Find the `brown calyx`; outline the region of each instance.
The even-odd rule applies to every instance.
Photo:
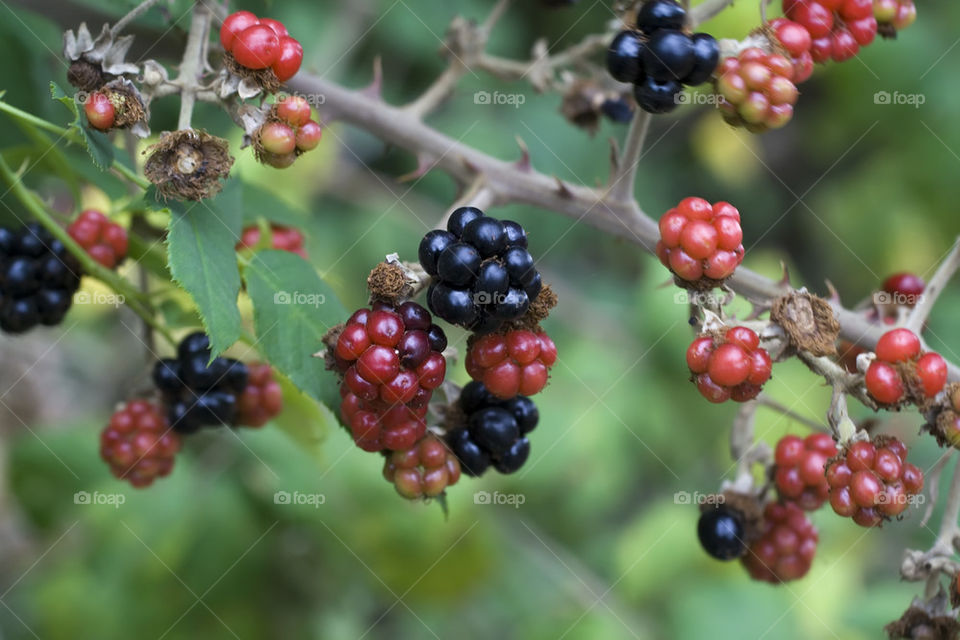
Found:
[[[113,105],[115,112],[115,121],[114,126],[117,128],[127,128],[146,119],[146,111],[144,106],[139,97],[133,93],[123,88],[104,87],[103,92]]]
[[[172,132],[164,132],[157,143],[144,152],[150,154],[144,166],[144,175],[154,184],[162,197],[196,201],[211,197],[222,189],[221,178],[226,178],[234,161],[230,154],[227,141],[200,130],[186,129]]]
[[[840,329],[840,324],[836,318],[832,306],[825,300],[806,292],[793,292],[777,299],[773,304],[770,314],[771,320],[782,327],[788,337],[791,346],[798,350],[806,351],[815,356],[827,356],[836,354],[836,343]]]
[[[250,69],[239,64],[230,52],[226,52],[223,59],[225,68],[232,74],[249,81],[257,85],[266,93],[274,93],[279,90],[282,84],[270,67],[263,69]]]
[[[513,330],[525,330],[538,333],[545,331],[539,324],[549,316],[550,312],[558,303],[558,296],[548,284],[544,284],[539,294],[531,303],[526,313],[518,319],[505,322],[499,332],[504,333]]]
[[[377,300],[381,300],[395,306],[399,301],[410,296],[413,290],[412,285],[408,280],[404,270],[399,264],[388,262],[381,262],[371,271],[367,279],[367,286],[370,293],[371,304]]]

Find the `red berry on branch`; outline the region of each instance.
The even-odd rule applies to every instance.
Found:
[[[317,147],[322,137],[322,128],[318,123],[311,120],[298,128],[296,136],[296,145],[299,150],[303,152],[309,151]]]
[[[280,82],[285,82],[294,76],[300,68],[303,58],[303,49],[300,43],[295,39],[288,36],[280,37],[279,50],[275,59],[270,66]]]
[[[721,281],[730,276],[743,259],[742,231],[739,211],[727,202],[719,202],[713,205],[701,198],[688,197],[662,216],[659,223],[661,237],[657,244],[656,252],[661,262],[681,280],[694,283],[699,282],[703,279]]]
[[[129,481],[136,488],[149,486],[156,478],[168,475],[172,469],[175,455],[180,449],[180,436],[171,429],[163,412],[160,408],[144,400],[135,400],[128,403],[114,414],[100,436],[100,454],[115,477]]]
[[[743,402],[755,398],[772,373],[772,361],[768,353],[759,346],[759,337],[751,329],[744,327],[732,327],[727,330],[721,339],[710,335],[703,335],[693,341],[687,351],[686,360],[698,389],[703,396],[711,402],[718,403],[731,399],[737,402]]]
[[[885,333],[879,340],[875,349],[878,359],[889,363],[906,361],[915,357],[920,353],[921,345],[919,338],[911,331],[905,328],[898,328]]]
[[[68,234],[96,261],[108,269],[113,269],[126,258],[128,247],[128,239],[126,230],[121,226],[111,221],[101,212],[94,210],[84,210],[67,228]]]
[[[277,117],[284,121],[292,127],[300,127],[310,122],[311,116],[311,109],[310,105],[306,99],[300,96],[292,95],[284,98],[276,103],[276,113]]]
[[[443,441],[432,434],[428,434],[408,449],[395,450],[386,458],[383,470],[384,477],[393,484],[400,495],[410,500],[435,497],[443,493],[446,487],[454,485],[459,480],[461,471],[459,462]]]
[[[808,573],[814,557],[818,541],[818,532],[801,509],[791,503],[784,504],[772,502],[766,505],[763,516],[763,528],[760,538],[751,544],[741,561],[753,579],[774,583],[785,582],[802,578]]]
[[[307,255],[304,246],[304,235],[297,229],[271,223],[271,247],[274,249],[292,252],[306,259]],[[258,225],[251,225],[243,229],[240,240],[235,247],[237,251],[257,246],[261,238],[261,231]]]
[[[549,370],[557,360],[557,348],[546,333],[523,330],[513,330],[503,334],[487,334],[477,339],[470,345],[465,362],[467,370],[473,379],[483,382],[492,395],[501,399],[510,399],[518,395],[531,396],[541,391],[547,384]]]
[[[882,290],[890,295],[892,303],[905,306],[912,307],[918,302],[924,291],[926,284],[922,278],[914,274],[907,272],[901,272],[890,276],[882,283]]]
[[[238,64],[249,69],[263,69],[271,66],[278,59],[280,52],[280,39],[270,27],[260,24],[248,27],[236,34],[231,51]]]
[[[259,142],[263,149],[272,154],[281,155],[292,153],[296,147],[296,136],[293,129],[289,126],[281,122],[268,122],[261,127],[258,132]]]
[[[259,24],[270,27],[278,37],[282,38],[289,35],[288,31],[284,25],[279,21],[269,18],[263,18],[259,20]]]
[[[260,24],[260,20],[252,13],[248,11],[238,11],[228,16],[224,21],[219,34],[221,44],[226,51],[231,51],[237,34],[252,26]]]
[[[250,363],[248,367],[248,379],[247,386],[237,400],[237,424],[242,426],[261,427],[283,410],[283,392],[279,383],[275,380],[272,369],[268,363]]]
[[[738,57],[727,57],[719,66],[715,82],[715,89],[721,99],[719,107],[726,121],[733,126],[742,126],[753,132],[759,133],[768,130],[782,127],[792,118],[793,108],[798,96],[798,91],[794,83],[794,62],[777,53],[767,53],[756,47],[751,47],[741,52]]]
[[[825,471],[827,461],[837,454],[836,444],[829,435],[820,433],[810,435],[803,439],[792,435],[784,436],[778,443],[775,450],[774,481],[782,500],[795,503],[802,509],[810,511],[817,509],[827,500],[830,486]]]
[[[88,97],[87,101],[84,105],[84,111],[90,125],[94,128],[102,131],[106,131],[112,128],[116,121],[116,109],[108,96],[102,92],[93,92]]]

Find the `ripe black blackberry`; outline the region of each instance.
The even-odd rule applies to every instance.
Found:
[[[518,318],[525,313],[542,288],[541,277],[527,248],[526,232],[517,222],[496,220],[474,207],[461,207],[451,214],[446,230],[432,230],[425,235],[419,246],[419,259],[425,271],[435,278],[428,291],[427,299],[431,312],[449,322],[476,331],[492,331],[504,321]]]
[[[197,331],[183,339],[178,348],[177,358],[159,360],[153,368],[153,381],[161,392],[168,419],[174,431],[185,434],[193,433],[205,426],[234,425],[237,414],[237,399],[245,390],[248,380],[248,370],[246,365],[236,360],[219,357],[210,362],[210,347],[208,335]]]
[[[608,48],[607,61],[608,70],[615,79],[635,84],[635,97],[640,108],[651,113],[665,113],[673,110],[682,102],[680,98],[684,85],[695,86],[708,80],[716,68],[719,58],[719,47],[714,37],[704,33],[690,34],[683,30],[687,11],[674,0],[650,0],[641,7],[637,17],[637,30],[626,30],[619,33]]]
[[[517,396],[508,400],[500,400],[493,396],[481,382],[475,381],[466,385],[462,391],[458,404],[466,423],[448,434],[449,445],[460,462],[463,472],[472,476],[480,476],[492,465],[499,473],[510,474],[520,469],[529,456],[530,446],[527,434],[535,428],[539,420],[539,412],[533,401],[524,396]]]
[[[708,554],[717,559],[726,561],[741,557],[746,551],[746,545],[744,541],[745,528],[743,515],[739,511],[723,504],[719,504],[712,508],[705,509],[701,514],[697,529],[698,537],[703,548]]]
[[[79,287],[82,272],[78,262],[62,243],[37,224],[32,223],[19,230],[0,228],[0,330],[9,333],[23,333],[38,325],[55,326],[61,322],[71,306],[73,295]]]

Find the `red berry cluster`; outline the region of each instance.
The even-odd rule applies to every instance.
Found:
[[[921,341],[911,330],[904,328],[898,328],[884,334],[878,342],[875,350],[876,358],[870,365],[865,376],[865,385],[871,397],[880,405],[893,406],[909,399],[920,404],[939,393],[946,383],[948,374],[946,362],[940,355],[934,352],[921,352]]]
[[[744,50],[736,57],[724,58],[717,69],[715,87],[721,98],[718,106],[726,122],[734,126],[742,126],[755,133],[781,128],[792,118],[794,105],[799,95],[794,79],[794,62],[778,53],[768,53],[757,47],[751,47]]]
[[[240,11],[232,14],[225,19],[220,31],[220,41],[225,51],[231,54],[238,64],[249,69],[256,70],[270,68],[280,82],[285,82],[295,75],[299,69],[303,58],[303,50],[301,44],[290,36],[286,28],[281,22],[267,18],[260,18],[248,11]]]
[[[864,527],[878,526],[886,519],[898,516],[907,508],[911,496],[917,495],[923,487],[924,473],[916,466],[907,462],[907,448],[899,439],[881,435],[872,442],[862,441],[853,443],[839,456],[828,461],[825,477],[830,487],[829,500],[832,507],[838,515],[851,518],[858,524]]]
[[[307,255],[304,246],[304,236],[298,229],[275,224],[270,224],[270,245],[273,249],[291,252],[307,259]],[[257,225],[251,225],[243,229],[240,240],[236,246],[236,250],[250,249],[255,247],[261,242],[261,228]]]
[[[432,323],[431,315],[426,309],[412,302],[405,302],[395,309],[384,303],[373,304],[373,309],[360,309],[351,316],[337,339],[334,355],[337,370],[343,375],[341,417],[350,430],[358,446],[368,451],[409,449],[426,434],[425,416],[433,390],[443,382],[446,370],[446,361],[442,353],[447,344],[442,329]]]
[[[432,434],[428,434],[410,448],[391,452],[386,458],[383,470],[384,477],[393,484],[400,495],[411,500],[423,498],[435,497],[443,493],[446,487],[454,485],[459,480],[461,472],[459,462],[442,441]]]
[[[116,121],[116,109],[109,96],[105,92],[97,91],[90,94],[84,106],[84,112],[91,127],[103,131],[111,130],[114,126]]]
[[[861,47],[869,45],[875,38],[878,26],[874,15],[873,0],[783,0],[783,10],[788,18],[804,26],[811,37],[811,54],[815,62],[826,62],[831,58],[838,63],[855,57]]]
[[[801,510],[812,511],[818,509],[828,498],[829,487],[825,477],[825,469],[828,460],[837,454],[837,449],[832,437],[824,433],[814,433],[803,439],[793,435],[788,435],[780,439],[775,450],[775,465],[773,471],[773,477],[781,500],[796,504]]]
[[[113,269],[126,258],[128,247],[128,238],[126,230],[121,226],[111,221],[102,213],[96,210],[84,210],[67,228],[68,234],[97,262],[109,269]]]
[[[739,211],[732,205],[726,202],[718,202],[712,205],[702,198],[688,197],[664,214],[659,221],[660,238],[656,247],[656,252],[662,264],[681,280],[692,283],[699,283],[706,279],[710,281],[721,281],[729,277],[742,262],[744,253]]]
[[[897,31],[907,28],[916,20],[917,12],[913,0],[873,0],[873,12],[878,24],[879,32],[886,37],[895,37]]]
[[[762,531],[760,538],[753,542],[740,561],[753,579],[774,583],[785,582],[802,578],[808,573],[815,553],[818,541],[818,532],[802,510],[796,504],[771,502],[764,508]]]
[[[236,424],[243,426],[260,427],[281,412],[283,408],[283,392],[278,382],[274,379],[273,371],[269,363],[251,363],[247,365],[248,371],[248,381],[243,393],[237,398],[237,417]]]
[[[466,370],[474,380],[481,381],[494,396],[501,399],[510,399],[518,395],[531,396],[541,391],[548,383],[548,371],[557,360],[557,347],[545,332],[534,332],[526,330],[511,330],[504,334],[489,334],[481,336],[471,343],[465,361]]]
[[[322,129],[319,123],[311,119],[311,108],[307,100],[300,96],[288,96],[275,105],[270,119],[258,129],[254,136],[257,144],[258,158],[263,162],[275,168],[285,168],[291,166],[298,155],[314,149],[319,143],[322,136]]]
[[[738,402],[745,402],[756,397],[772,373],[772,361],[766,350],[760,347],[759,336],[749,328],[737,326],[726,330],[722,337],[707,334],[697,337],[687,350],[686,360],[699,391],[709,402],[720,403],[730,399]]]
[[[800,84],[806,81],[812,75],[814,62],[811,52],[812,39],[806,28],[802,25],[786,18],[780,17],[771,21],[769,25],[780,44],[790,54],[794,70],[792,81],[796,84]]]
[[[180,449],[180,436],[171,429],[160,408],[144,400],[136,400],[128,403],[114,414],[102,432],[100,452],[102,459],[108,463],[114,476],[128,481],[136,488],[149,486],[156,478],[167,476],[172,469],[175,455]]]

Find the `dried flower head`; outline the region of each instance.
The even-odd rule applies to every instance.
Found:
[[[98,89],[114,78],[126,74],[139,74],[139,66],[126,62],[126,56],[133,42],[133,36],[129,35],[115,38],[108,25],[104,25],[99,35],[94,40],[85,22],[80,24],[75,34],[71,29],[64,32],[64,57],[71,63],[68,72],[68,79],[74,86],[87,91]]]
[[[200,130],[187,129],[173,132],[164,132],[157,143],[146,151],[150,153],[144,168],[144,174],[156,186],[163,197],[185,200],[200,200],[208,198],[219,192],[222,187],[221,178],[226,178],[234,161],[230,154],[227,141]]]

